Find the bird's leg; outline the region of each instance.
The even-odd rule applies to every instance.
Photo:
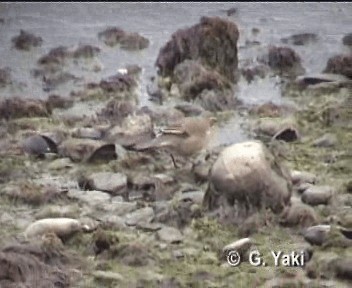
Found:
[[[176,163],[174,156],[170,153],[171,158],[173,162],[174,168],[177,168],[175,169],[179,168]]]

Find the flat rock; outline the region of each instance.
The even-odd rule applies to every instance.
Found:
[[[67,196],[70,198],[79,200],[89,205],[90,206],[95,206],[107,203],[109,203],[111,196],[107,193],[99,191],[85,191],[72,189],[68,192]]]
[[[321,137],[315,140],[312,144],[312,146],[317,147],[333,147],[337,144],[338,140],[335,134],[330,133],[326,133]]]
[[[126,228],[127,227],[123,218],[124,217],[122,217],[115,215],[103,215],[103,216],[98,218],[102,223],[103,227],[106,227],[112,229],[122,230]]]
[[[327,239],[328,233],[330,232],[331,228],[331,226],[329,225],[315,225],[317,226],[313,226],[306,229],[303,235],[305,240],[312,245],[316,245],[321,246]]]
[[[105,211],[110,213],[108,214],[112,214],[120,216],[125,216],[125,215],[134,211],[137,210],[137,203],[135,202],[114,201],[113,201],[112,199],[111,203],[103,204],[105,205],[101,208]]]
[[[74,165],[74,163],[69,159],[71,158],[61,158],[53,161],[48,165],[48,169],[51,170],[60,170],[68,168],[72,168]]]
[[[92,189],[107,192],[113,195],[123,194],[126,191],[127,187],[127,176],[121,173],[103,172],[99,172],[91,175],[88,178],[89,183]]]
[[[179,243],[183,241],[183,236],[179,230],[173,227],[163,227],[161,230],[157,231],[156,236],[157,239],[171,244],[175,244]]]
[[[352,257],[349,257],[345,259],[340,259],[336,261],[335,268],[336,276],[341,279],[352,280]]]
[[[193,203],[201,205],[203,202],[203,200],[205,192],[203,191],[191,191],[193,192],[188,192],[182,193],[174,197],[176,198],[178,202],[187,201],[192,201]]]
[[[152,208],[150,207],[144,207],[146,208],[139,209],[125,216],[125,223],[129,226],[135,226],[140,223],[143,222],[150,222],[153,220],[154,216],[154,212]]]
[[[314,206],[322,204],[328,204],[333,194],[333,188],[328,186],[312,186],[307,189],[306,189],[302,195],[302,202]]]
[[[75,128],[72,132],[72,136],[78,138],[84,138],[97,140],[102,138],[103,134],[102,131],[99,130],[95,128],[87,127],[83,127],[85,128]]]
[[[309,172],[293,170],[292,172],[291,170],[291,178],[293,185],[298,185],[302,183],[306,183],[315,184],[317,178],[315,174]]]
[[[147,232],[155,232],[159,230],[163,227],[163,224],[159,223],[155,223],[141,222],[136,225],[136,228]]]

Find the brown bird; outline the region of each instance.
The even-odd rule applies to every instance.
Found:
[[[149,142],[135,147],[138,150],[145,150],[157,148],[163,148],[171,153],[171,157],[173,161],[174,166],[177,167],[173,154],[179,155],[185,157],[190,157],[204,149],[205,149],[209,142],[212,133],[211,129],[217,119],[213,117],[185,117],[179,122],[165,128],[161,130],[161,134]]]

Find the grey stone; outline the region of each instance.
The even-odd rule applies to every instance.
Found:
[[[72,161],[68,158],[60,158],[55,160],[48,165],[48,169],[51,170],[59,170],[67,168],[72,168],[74,165]]]
[[[194,191],[190,192],[182,193],[174,197],[176,198],[178,202],[185,201],[192,201],[193,203],[201,205],[202,204],[205,192],[203,191]]]
[[[91,206],[95,206],[100,205],[105,203],[109,203],[111,196],[107,193],[99,191],[82,191],[73,189],[68,192],[67,196],[70,198],[79,200]]]
[[[330,225],[318,225],[314,226],[307,228],[303,234],[305,240],[309,243],[313,245],[316,245],[321,246],[327,239],[328,233],[329,233],[331,229]]]
[[[182,242],[183,240],[183,236],[179,230],[175,228],[171,227],[163,227],[161,230],[157,231],[156,236],[156,237],[158,240],[172,244],[176,244]]]
[[[91,175],[88,178],[93,189],[102,191],[107,192],[113,195],[121,194],[125,192],[127,188],[127,176],[121,173],[103,172],[99,172]]]
[[[23,150],[27,153],[33,155],[43,155],[46,153],[50,152],[50,148],[48,144],[41,135],[33,135],[23,140],[21,144]]]
[[[103,226],[108,227],[113,229],[122,230],[126,228],[127,227],[123,218],[124,217],[122,217],[115,215],[104,215],[98,219],[102,222]]]
[[[302,202],[314,206],[322,204],[328,204],[333,194],[333,188],[328,186],[312,186],[305,190],[303,194],[302,195]]]
[[[317,178],[315,174],[309,172],[293,170],[292,172],[291,170],[291,180],[294,185],[298,185],[304,183],[316,184],[315,183]]]
[[[102,138],[102,133],[101,131],[94,128],[89,127],[85,127],[83,128],[75,128],[72,132],[72,136],[78,138],[82,138],[93,139],[97,140]]]
[[[146,208],[139,209],[125,216],[125,223],[129,226],[135,226],[139,223],[144,222],[150,222],[153,220],[154,216],[154,212],[152,208],[150,207],[144,207]]]
[[[312,145],[315,147],[333,147],[337,144],[338,140],[335,134],[327,133],[321,137],[315,140]]]

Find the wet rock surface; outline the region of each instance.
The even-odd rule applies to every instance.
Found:
[[[352,56],[350,55],[337,55],[332,57],[328,60],[328,61],[324,70],[325,73],[331,73],[340,74],[345,76],[349,78],[352,78],[352,71],[351,67],[352,61]]]
[[[159,55],[156,61],[156,65],[163,76],[171,76],[176,66],[187,59],[200,60],[201,64],[207,67],[214,69],[231,81],[235,79],[234,75],[238,65],[237,52],[237,42],[239,35],[238,30],[235,24],[218,18],[203,17],[199,24],[187,29],[177,31],[169,42],[160,50]],[[219,35],[215,42],[213,35]],[[185,43],[180,45],[179,43]]]
[[[37,47],[42,45],[43,41],[44,40],[40,37],[28,32],[21,30],[19,35],[11,39],[16,49],[28,51],[33,47]]]

